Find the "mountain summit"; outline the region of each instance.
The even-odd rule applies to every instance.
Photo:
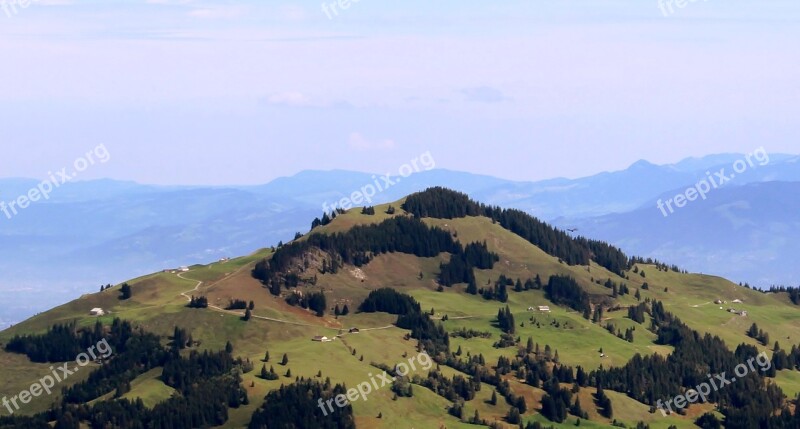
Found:
[[[38,427],[88,425],[95,427],[273,427],[322,428],[467,427],[505,422],[505,426],[564,427],[580,424],[592,427],[693,427],[695,422],[723,422],[727,428],[797,427],[793,393],[800,355],[792,339],[800,337],[800,291],[791,287],[762,293],[717,277],[689,273],[674,265],[629,255],[617,247],[555,228],[521,211],[482,204],[458,192],[437,186],[386,204],[337,211],[313,220],[311,232],[252,254],[208,264],[174,268],[113,285],[43,313],[0,333],[3,384],[0,396],[17,399],[8,403],[13,414],[0,415],[0,427]],[[49,386],[53,366],[85,354],[90,349],[97,357],[77,358],[78,366],[47,395],[30,396],[32,382]],[[740,378],[698,400],[686,393],[708,381],[708,374],[741,374]],[[742,374],[741,362],[753,364]]]

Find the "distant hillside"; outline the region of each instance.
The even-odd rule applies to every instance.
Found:
[[[248,427],[414,428],[535,427],[613,427],[692,428],[697,420],[723,422],[726,428],[798,427],[795,396],[800,392],[800,319],[796,290],[765,294],[714,276],[686,273],[665,264],[633,258],[607,243],[574,237],[520,211],[489,206],[447,188],[431,188],[390,203],[348,210],[314,222],[314,230],[275,248],[178,271],[161,271],[93,292],[0,332],[0,397],[12,397],[52,372],[50,367],[106,339],[111,353],[89,363],[48,395],[38,395],[10,416],[0,408],[0,428],[76,427]],[[754,369],[680,413],[662,414],[656,407],[707,380],[709,374],[733,374],[737,365],[750,359]],[[356,388],[344,405],[324,405]],[[382,384],[375,375],[385,371],[389,381]]]
[[[165,268],[211,261],[291,239],[295,233],[309,230],[308,220],[320,215],[323,205],[337,202],[377,180],[377,175],[337,170],[333,171],[307,171],[260,186],[234,187],[167,187],[106,180],[68,183],[51,194],[50,200],[37,202],[11,219],[0,218],[0,238],[5,245],[0,248],[0,291],[12,294],[13,303],[0,309],[0,328],[81,294],[95,290],[102,285]],[[490,177],[440,169],[424,170],[404,178],[361,204],[383,204],[435,185],[457,189],[486,204],[517,209],[547,221],[559,218],[556,224],[566,230],[581,227],[577,234],[611,241],[643,255],[671,260],[701,271],[724,273],[739,279],[757,282],[792,283],[796,276],[789,268],[799,255],[793,247],[778,245],[762,238],[747,241],[751,252],[775,257],[767,262],[768,270],[761,270],[762,259],[748,263],[746,254],[728,252],[728,248],[704,246],[705,254],[728,254],[738,262],[736,271],[727,271],[722,257],[719,261],[690,258],[681,250],[658,238],[675,236],[666,230],[657,233],[649,248],[635,243],[641,236],[615,232],[614,222],[595,221],[592,217],[626,212],[653,205],[660,194],[697,182],[706,172],[729,164],[743,155],[722,154],[660,166],[641,161],[624,170],[577,179],[555,179],[538,182],[514,182]],[[736,178],[731,187],[770,181],[800,181],[800,167],[796,157],[770,153],[770,162]],[[26,192],[38,182],[30,179],[0,179],[0,193],[6,201]],[[687,228],[703,228],[702,222],[685,221]],[[796,201],[797,193],[781,195],[785,201]],[[609,231],[593,228],[592,224],[609,226]],[[634,215],[632,226],[641,219]],[[648,229],[636,228],[637,234]]]
[[[558,224],[580,229],[580,233],[606,240],[632,252],[671,261],[693,271],[713,273],[762,287],[774,285],[797,285],[800,281],[800,266],[794,262],[800,253],[800,222],[797,217],[800,207],[800,182],[766,182],[721,188],[709,194],[707,200],[691,202],[665,218],[653,202],[631,212],[605,215],[596,218],[559,220]],[[677,189],[657,197],[665,200],[684,190]]]

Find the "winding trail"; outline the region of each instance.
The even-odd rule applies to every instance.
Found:
[[[488,315],[486,316],[458,316],[452,317],[448,316],[448,320],[459,320],[470,319],[480,317],[488,317],[493,315]],[[442,317],[434,318],[434,320],[442,320],[443,316]]]
[[[396,328],[396,326],[392,325],[387,325],[389,326],[370,328],[365,328],[359,329],[360,332],[378,330],[383,330],[387,329]]]
[[[178,273],[177,276],[178,277],[184,280],[191,281],[196,281],[197,283],[194,289],[192,289],[188,291],[182,292],[180,295],[187,299],[187,302],[191,302],[191,298],[187,294],[187,293],[192,292],[196,292],[202,284],[204,282],[196,280],[185,278],[182,273]]]
[[[319,328],[334,330],[338,331],[340,328],[334,328],[286,320],[251,314],[251,318],[286,324],[300,326]],[[198,292],[203,282],[195,279],[188,278],[183,276],[184,273],[178,273],[177,276],[184,280],[198,282],[193,289],[180,293],[188,302],[191,302],[191,297],[189,294],[193,292]],[[208,308],[221,313],[243,317],[246,313],[233,310],[228,310],[208,303]],[[209,288],[233,275],[238,273],[241,269],[229,274],[209,285]],[[386,329],[384,328],[372,328],[375,329]]]
[[[318,329],[325,329],[337,332],[344,329],[292,321],[251,314],[251,318],[263,320],[272,322],[298,326],[310,327]],[[177,277],[187,281],[196,282],[194,288],[181,293],[180,294],[187,302],[191,302],[191,294],[199,291],[204,282],[202,281],[186,277],[183,275],[192,272],[192,271],[182,273],[178,273]],[[246,313],[233,310],[228,310],[208,303],[208,308],[216,312],[243,317]],[[206,289],[207,291],[217,284],[236,274],[249,266],[246,265],[233,272],[226,275],[210,284]],[[393,324],[388,326],[369,328],[361,328],[360,332],[391,329],[396,328]],[[455,317],[449,317],[450,320],[467,319],[474,318],[480,316],[459,316]],[[348,335],[350,332],[343,332],[340,336]]]

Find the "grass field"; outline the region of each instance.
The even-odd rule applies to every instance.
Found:
[[[163,368],[155,368],[141,375],[131,383],[131,390],[127,393],[121,396],[121,398],[134,401],[140,398],[146,407],[151,408],[163,401],[168,399],[177,393],[174,389],[166,385],[160,379]],[[111,392],[98,398],[93,402],[113,399],[115,392]]]
[[[553,274],[572,275],[593,297],[611,299],[611,291],[596,282],[608,279],[628,285],[631,293],[615,300],[624,309],[607,313],[601,324],[592,323],[573,310],[551,304],[541,291],[510,292],[507,304],[464,293],[463,283],[437,292],[436,275],[447,254],[425,259],[403,254],[381,254],[361,268],[345,266],[335,274],[317,274],[317,285],[298,289],[302,291],[324,290],[329,308],[348,306],[350,315],[336,317],[330,313],[321,318],[271,295],[250,273],[256,262],[272,254],[266,249],[242,258],[195,266],[185,273],[162,272],[130,280],[134,296],[125,302],[118,299],[119,287],[80,297],[0,333],[0,344],[17,334],[42,332],[55,323],[74,323],[88,327],[98,321],[87,312],[98,306],[109,313],[98,320],[108,324],[118,316],[166,338],[176,326],[189,330],[201,349],[219,350],[229,341],[234,345],[234,354],[254,362],[255,370],[244,375],[243,385],[248,391],[251,404],[231,411],[227,427],[244,428],[268,391],[294,381],[295,377],[324,378],[353,387],[380,372],[372,363],[394,366],[416,355],[416,342],[403,339],[407,332],[392,326],[397,317],[385,314],[358,314],[356,309],[371,290],[389,286],[411,295],[437,318],[447,315],[444,327],[451,332],[461,328],[490,332],[491,338],[451,338],[451,350],[461,349],[463,354],[482,354],[491,366],[502,356],[513,356],[517,348],[494,348],[501,331],[493,325],[499,308],[508,305],[517,320],[516,333],[523,345],[530,336],[543,353],[547,344],[563,363],[590,369],[623,365],[635,354],[671,353],[671,348],[656,344],[647,320],[641,326],[628,318],[624,307],[638,303],[632,293],[639,288],[643,299],[657,299],[692,328],[722,337],[731,349],[741,342],[767,349],[744,334],[754,321],[786,349],[800,339],[800,311],[783,295],[762,294],[713,276],[658,271],[654,265],[638,265],[646,274],[630,272],[623,278],[597,265],[569,266],[485,218],[425,219],[426,223],[453,232],[461,242],[483,241],[501,257],[494,269],[475,272],[479,287],[494,283],[500,274],[524,280],[538,275],[545,281]],[[449,402],[420,386],[414,386],[414,397],[394,399],[388,385],[353,403],[359,428],[473,428],[446,413]],[[713,406],[692,406],[687,417],[651,414],[648,407],[617,392],[610,392],[616,418],[630,427],[643,420],[653,428],[693,428],[692,420]],[[0,396],[13,396],[50,371],[48,365],[30,363],[25,357],[0,351]],[[137,377],[125,398],[141,398],[149,408],[172,396],[175,392],[159,380],[160,368]],[[501,421],[509,408],[502,400],[496,405],[488,404],[493,388],[485,383],[472,401],[466,402],[465,415],[468,419],[477,411],[487,421]],[[314,231],[329,233],[388,218],[385,205],[376,207],[376,216],[363,216],[356,208]],[[240,318],[241,311],[226,311],[214,308],[199,310],[186,308],[187,295],[205,295],[213,307],[225,308],[230,300],[239,299],[255,303],[254,318],[247,323]],[[530,407],[523,420],[551,425],[537,412],[543,391],[514,382],[513,389],[525,397]],[[592,421],[581,421],[582,428],[611,427],[593,406],[593,389],[583,388],[578,394]],[[791,398],[800,392],[800,371],[781,371],[776,381]],[[19,414],[30,414],[45,410],[57,397],[56,393],[30,402]],[[604,329],[607,322],[622,330],[635,326],[633,343],[621,340]],[[262,365],[273,366],[282,379],[268,382],[257,377]],[[313,335],[334,336],[344,334],[331,343],[311,342]],[[724,311],[729,307],[748,311],[746,318]],[[527,309],[548,304],[553,311],[546,313]],[[575,427],[576,418],[571,417],[558,428]],[[83,370],[67,383],[79,381],[89,373]],[[278,364],[284,352],[290,360],[285,367]],[[458,372],[450,368],[440,368],[448,377]],[[713,301],[719,299],[727,301],[722,310]],[[267,350],[271,356],[270,362],[260,362]],[[357,334],[346,334],[352,326],[362,330]],[[650,290],[640,289],[646,281]],[[292,377],[282,376],[290,369]]]

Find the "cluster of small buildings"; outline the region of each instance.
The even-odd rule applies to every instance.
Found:
[[[330,338],[326,336],[314,336],[312,339],[312,341],[321,342],[329,342],[334,341],[336,337]]]
[[[531,306],[532,307],[528,307],[528,311],[532,311],[547,312],[547,313],[551,312],[551,310],[549,306],[539,306],[535,307]]]
[[[341,334],[333,337],[321,336],[316,336],[312,337],[312,341],[319,342],[331,342],[336,340],[336,338],[341,336]],[[360,329],[355,327],[349,329],[348,333],[352,334],[356,334],[360,333]]]
[[[180,272],[187,272],[191,270],[187,267],[189,266],[182,266],[176,269],[165,269],[161,272],[174,274]]]
[[[746,310],[738,310],[732,307],[728,307],[726,311],[743,317],[747,317],[748,313]],[[725,304],[728,302],[720,299],[718,299],[713,302],[718,305]],[[744,302],[739,299],[735,299],[731,301],[731,303],[736,303],[740,304]],[[723,310],[722,305],[718,309]]]
[[[748,313],[746,310],[737,310],[733,308],[728,308],[727,311],[731,313],[739,315],[745,317],[749,314]]]

